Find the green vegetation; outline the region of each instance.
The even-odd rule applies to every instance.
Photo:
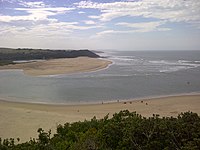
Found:
[[[84,50],[58,50],[40,49],[30,49],[26,48],[22,49],[18,48],[19,49],[4,48],[0,48],[0,66],[2,65],[13,64],[13,61],[22,60],[27,60],[44,59],[49,59],[66,58],[74,58],[83,56],[88,57],[97,58],[100,56],[93,52],[86,49]]]
[[[0,59],[0,66],[12,64],[16,64],[12,61],[6,60],[2,61]]]
[[[89,121],[71,123],[67,123],[63,125],[59,125],[57,128],[57,133],[51,137],[51,131],[45,132],[42,128],[38,129],[38,138],[29,141],[25,143],[19,144],[15,144],[14,139],[6,139],[0,142],[0,149],[3,150],[11,149],[12,150],[164,150],[173,150],[177,149],[186,150],[200,150],[200,117],[195,113],[190,112],[186,112],[181,114],[176,118],[172,117],[166,117],[160,118],[158,114],[148,118],[143,117],[135,112],[132,113],[126,110],[115,114],[109,119],[108,115],[103,118],[99,120],[94,117]]]

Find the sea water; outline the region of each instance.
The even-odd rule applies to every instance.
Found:
[[[113,64],[107,68],[99,71],[87,73],[82,73],[67,75],[60,75],[36,77],[24,75],[22,71],[0,71],[0,99],[34,103],[44,103],[73,104],[96,103],[121,100],[142,98],[143,97],[149,97],[187,93],[200,91],[200,51],[109,51],[105,51],[105,53],[100,54],[113,62]]]

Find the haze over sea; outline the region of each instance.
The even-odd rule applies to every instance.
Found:
[[[87,103],[98,103],[112,101],[130,99],[135,99],[145,97],[149,97],[187,93],[200,91],[200,51],[111,51],[100,54],[100,55],[108,57],[106,59],[112,60],[113,64],[106,69],[95,72],[66,75],[36,77],[24,75],[22,71],[0,71],[0,98],[5,100],[36,103],[80,104]]]

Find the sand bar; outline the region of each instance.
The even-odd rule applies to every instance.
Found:
[[[14,69],[18,69],[23,70],[25,74],[35,76],[48,75],[67,74],[77,73],[94,71],[105,68],[110,64],[113,63],[110,61],[101,59],[85,57],[79,57],[77,58],[70,58],[58,59],[54,59],[42,61],[33,62],[23,63],[11,65],[0,66],[0,70]]]
[[[174,96],[158,98],[154,98],[146,100],[140,100],[132,101],[97,104],[73,105],[59,105],[37,104],[21,103],[11,102],[0,100],[0,137],[4,138],[13,137],[15,138],[20,137],[22,142],[30,139],[30,137],[37,137],[37,128],[41,127],[46,130],[50,129],[54,132],[58,124],[64,124],[65,122],[69,122],[82,121],[86,119],[91,119],[94,115],[98,118],[102,118],[109,113],[111,117],[113,113],[118,112],[122,110],[128,109],[130,111],[136,111],[144,116],[152,116],[152,114],[160,114],[160,116],[177,116],[180,112],[191,111],[200,114],[200,94],[196,95],[190,95]]]

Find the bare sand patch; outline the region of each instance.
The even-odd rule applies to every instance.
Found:
[[[42,61],[32,62],[16,64],[12,65],[13,64],[2,66],[0,66],[0,70],[14,69],[18,69],[23,70],[25,74],[33,76],[50,75],[64,74],[68,74],[77,73],[94,71],[105,68],[110,64],[113,63],[110,61],[101,59],[85,57],[80,57],[76,58],[72,58],[54,59]]]

